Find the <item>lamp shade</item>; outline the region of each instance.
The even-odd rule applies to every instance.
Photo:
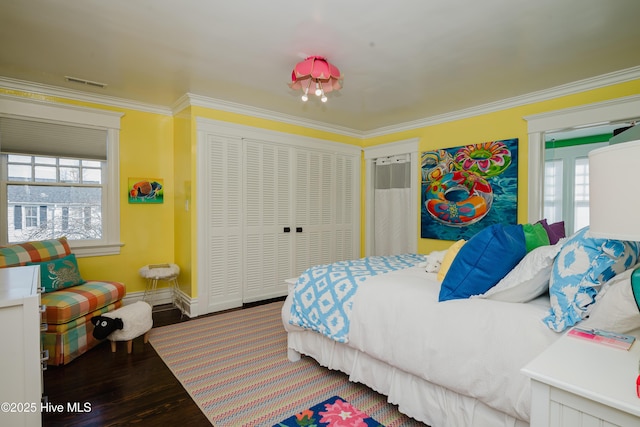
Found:
[[[640,241],[640,139],[592,150],[589,154],[589,179],[590,233],[592,237],[634,241]]]
[[[338,68],[334,65],[328,62],[326,58],[319,56],[308,56],[305,60],[298,63],[293,69],[289,85],[292,89],[304,91],[302,99],[306,102],[308,93],[311,92],[322,97],[322,101],[326,102],[326,98],[325,94],[342,88],[342,76]]]

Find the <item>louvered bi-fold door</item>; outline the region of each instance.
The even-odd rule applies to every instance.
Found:
[[[243,162],[243,146],[242,139],[210,134],[206,134],[207,171],[205,180],[207,188],[206,230],[204,234],[208,252],[207,272],[208,288],[208,313],[242,305],[243,297],[244,256],[243,251],[243,214],[242,210],[243,198],[242,172]]]
[[[295,150],[295,178],[294,182],[295,206],[295,226],[296,232],[294,246],[295,267],[293,276],[297,276],[310,266],[321,264],[326,264],[334,261],[335,257],[333,249],[334,241],[333,230],[334,212],[336,208],[333,198],[335,181],[335,159],[333,154],[325,152],[306,150]]]
[[[334,172],[335,188],[335,207],[333,228],[334,234],[334,250],[333,261],[345,260],[357,258],[357,254],[359,254],[359,248],[354,248],[354,239],[355,227],[359,226],[355,222],[355,204],[359,202],[355,189],[354,180],[357,179],[354,167],[354,162],[352,157],[337,155],[335,158],[335,168]]]
[[[289,146],[253,140],[245,140],[245,169],[244,173],[245,191],[245,258],[246,262],[243,301],[250,302],[286,295],[285,279],[292,277],[292,267],[291,258],[293,234],[291,212],[292,199],[291,188],[291,150]]]
[[[358,254],[358,203],[359,153],[343,153],[300,146],[291,141],[278,142],[219,135],[206,129],[201,135],[205,146],[199,162],[203,178],[198,191],[202,196],[198,219],[200,257],[199,266],[199,292],[206,292],[202,305],[202,314],[240,306],[244,303],[287,295],[286,279],[297,276],[310,266],[355,258]]]

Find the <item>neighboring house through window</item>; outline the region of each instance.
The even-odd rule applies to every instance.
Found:
[[[56,238],[66,236],[77,255],[98,255],[119,253],[119,248],[118,143],[120,114],[76,107],[29,102],[24,100],[0,96],[0,201],[0,244]]]

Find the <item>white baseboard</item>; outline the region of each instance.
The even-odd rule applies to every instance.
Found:
[[[166,304],[172,304],[173,300],[173,296],[171,288],[160,288],[155,291],[154,295],[148,297],[146,301],[154,306]],[[195,317],[191,314],[196,312],[197,303],[197,299],[193,299],[180,290],[177,293],[177,297],[180,304],[183,308],[184,314],[190,317]],[[143,300],[144,295],[144,291],[135,292],[127,293],[123,299],[123,305],[128,305]]]

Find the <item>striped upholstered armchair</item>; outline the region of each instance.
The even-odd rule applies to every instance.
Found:
[[[46,329],[43,333],[43,348],[49,352],[48,365],[62,365],[68,363],[99,343],[93,336],[93,325],[90,321],[92,317],[105,313],[120,307],[125,293],[125,287],[123,283],[91,280],[84,280],[79,271],[75,257],[71,252],[67,239],[63,238],[29,242],[0,247],[0,268],[5,268],[28,265],[39,265],[42,291],[41,303],[46,306]]]

